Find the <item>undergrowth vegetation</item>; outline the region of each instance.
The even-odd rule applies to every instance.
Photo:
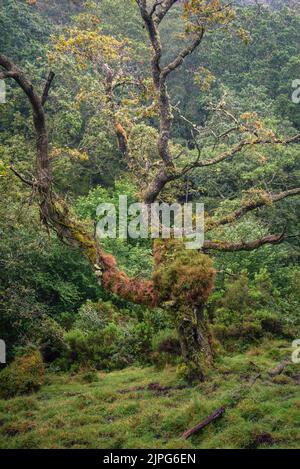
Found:
[[[0,372],[0,398],[10,398],[16,396],[16,395],[29,394],[38,390],[44,382],[45,367],[41,355],[38,351],[31,350],[27,350],[23,352],[22,356],[18,356],[13,363]]]
[[[227,355],[219,359],[209,373],[207,381],[191,387],[178,380],[175,367],[169,365],[160,372],[152,367],[130,368],[110,373],[81,371],[73,374],[46,373],[46,384],[36,394],[0,401],[0,448],[108,448],[117,449],[126,448],[189,448],[299,448],[299,397],[300,365],[289,365],[280,376],[271,377],[268,372],[291,353],[290,344],[284,341],[266,341],[243,354]],[[186,441],[181,438],[182,433],[203,420],[221,406],[225,407],[225,414],[220,419]]]

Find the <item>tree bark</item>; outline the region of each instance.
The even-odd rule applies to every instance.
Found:
[[[186,369],[184,373],[189,381],[204,381],[204,369],[212,364],[213,356],[213,352],[211,344],[211,339],[209,329],[203,316],[203,308],[191,310],[191,309],[180,308],[176,313],[176,326],[181,347],[182,355]]]
[[[219,418],[223,415],[225,411],[225,407],[221,407],[218,409],[203,421],[202,422],[191,429],[183,433],[181,437],[184,439],[187,439],[192,436],[192,435],[197,433],[211,423]]]

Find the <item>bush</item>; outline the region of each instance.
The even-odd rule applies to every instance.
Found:
[[[222,308],[216,312],[213,326],[212,327],[213,335],[219,340],[232,349],[237,350],[246,345],[256,342],[264,337],[276,336],[285,336],[279,316],[267,310],[261,310],[240,314],[234,311],[229,311]]]
[[[163,328],[169,327],[168,317],[163,310],[145,311],[133,308],[133,311],[118,307],[107,301],[100,301],[96,303],[88,301],[81,307],[73,329],[64,334],[65,349],[60,359],[56,360],[55,365],[64,370],[75,370],[94,368],[108,371],[122,368],[134,364],[149,364],[153,362],[152,357],[153,348],[152,343],[153,337]]]
[[[74,329],[65,333],[64,338],[66,348],[61,359],[57,360],[55,364],[65,370],[77,370],[81,368],[93,368],[110,371],[134,364],[143,364],[152,363],[152,338],[163,327],[168,326],[167,316],[162,310],[148,311],[139,311],[135,314],[130,315],[130,311],[115,306],[111,303],[101,301],[97,303],[88,302],[81,307]]]
[[[131,325],[127,330],[126,339],[123,344],[123,352],[132,362],[136,361],[142,364],[149,362],[150,357],[152,350],[151,344],[153,335],[153,329],[152,325],[148,322],[141,322],[136,324]]]
[[[35,345],[36,344],[41,352],[43,359],[46,363],[51,363],[59,357],[63,355],[66,350],[67,346],[64,340],[64,331],[60,325],[56,321],[49,317],[45,317],[41,322],[38,322],[33,332]]]
[[[278,297],[277,290],[272,286],[270,274],[263,269],[250,281],[246,272],[244,272],[236,279],[227,283],[223,295],[214,295],[215,299],[211,301],[210,306],[212,310],[210,313],[213,319],[213,324],[212,328],[214,336],[223,342],[232,349],[238,349],[259,340],[265,336],[285,336],[279,305],[277,303]]]
[[[65,336],[65,340],[68,346],[68,348],[64,356],[63,365],[68,368],[75,364],[88,368],[96,367],[98,369],[105,369],[110,370],[124,368],[129,362],[128,356],[124,353],[125,331],[119,326],[111,323],[100,331],[87,334],[78,329],[68,332]]]
[[[199,383],[199,369],[195,363],[191,362],[189,362],[189,364],[184,363],[180,363],[177,367],[176,372],[178,379],[188,383]]]
[[[80,309],[76,320],[74,326],[75,329],[81,330],[85,332],[96,332],[105,327],[107,323],[113,320],[117,315],[117,311],[112,304],[113,303],[100,301],[96,303],[88,301],[82,305]]]
[[[85,384],[89,384],[94,383],[99,381],[99,377],[97,373],[95,371],[89,370],[87,370],[83,372],[78,374],[76,378],[79,382]]]
[[[153,337],[152,343],[152,347],[154,352],[164,352],[177,355],[180,354],[180,344],[179,339],[177,333],[175,329],[164,329],[159,332],[155,337]]]
[[[172,329],[165,329],[160,331],[157,335],[153,337],[152,344],[153,353],[152,356],[152,360],[155,365],[159,367],[163,367],[167,364],[176,364],[180,355],[180,344],[176,330]]]
[[[37,391],[44,382],[44,377],[45,369],[41,354],[37,351],[28,351],[24,356],[18,357],[0,373],[0,397],[6,399],[19,395],[26,394]]]

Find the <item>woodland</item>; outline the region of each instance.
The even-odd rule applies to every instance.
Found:
[[[120,449],[124,448],[217,449],[300,448],[300,359],[300,15],[299,3],[292,0],[247,1],[199,0],[0,0],[0,90],[4,90],[0,107],[0,338],[6,349],[6,363],[0,364],[0,448]],[[126,195],[130,203],[205,204],[204,243],[201,249],[187,250],[184,238],[157,239],[103,238],[97,236],[98,204],[111,203],[118,207],[120,196]]]

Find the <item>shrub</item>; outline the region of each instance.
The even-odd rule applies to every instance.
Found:
[[[189,362],[189,364],[184,363],[180,363],[177,367],[176,372],[178,379],[179,379],[185,382],[191,383],[196,382],[194,383],[199,383],[199,369],[195,363],[191,362]]]
[[[84,362],[86,358],[88,351],[86,345],[86,334],[78,329],[73,329],[65,334],[64,338],[68,348],[66,352],[63,357],[67,365],[71,365],[72,363],[76,363]]]
[[[168,364],[176,364],[180,355],[180,344],[176,330],[172,329],[165,329],[160,331],[157,335],[153,337],[152,342],[152,350],[153,348],[152,360],[155,365],[160,368]]]
[[[137,361],[144,364],[144,363],[148,362],[152,351],[152,345],[153,329],[152,325],[148,322],[141,322],[136,324],[132,324],[127,330],[126,339],[123,344],[123,354],[128,356],[131,361]]]
[[[68,346],[68,348],[64,356],[64,366],[68,368],[73,365],[76,364],[86,368],[96,367],[98,369],[104,369],[111,370],[121,368],[127,365],[129,361],[127,356],[124,352],[125,332],[120,326],[111,323],[99,331],[87,334],[78,329],[68,332],[65,336],[65,340]]]
[[[112,304],[113,303],[100,301],[96,303],[88,301],[84,304],[83,304],[79,310],[79,313],[73,328],[81,330],[85,332],[96,332],[104,328],[107,323],[111,321],[116,317],[117,311]]]
[[[276,336],[280,336],[284,335],[283,329],[283,325],[281,321],[281,319],[278,314],[275,314],[267,310],[260,310],[255,313],[256,318],[260,321],[261,326],[264,332],[268,332]]]
[[[144,364],[152,362],[152,343],[153,335],[168,324],[166,313],[160,310],[133,313],[127,310],[116,307],[109,302],[102,302],[96,303],[88,302],[82,307],[75,323],[76,327],[64,334],[64,340],[67,348],[60,359],[54,363],[63,370],[86,368],[93,368],[107,370],[121,369],[134,363]]]
[[[87,370],[83,372],[78,374],[77,379],[80,383],[86,384],[90,384],[99,381],[99,377],[97,373],[95,371],[89,370]]]
[[[74,329],[65,333],[64,338],[66,347],[60,359],[56,360],[55,365],[64,370],[74,370],[92,368],[110,371],[134,364],[146,364],[152,363],[152,340],[154,335],[163,328],[169,325],[168,317],[163,310],[158,309],[154,311],[128,310],[116,307],[112,303],[101,301],[97,303],[88,302],[83,305],[76,320]]]
[[[36,344],[41,352],[43,359],[46,363],[51,363],[63,354],[66,350],[67,346],[64,340],[64,331],[60,325],[56,321],[49,317],[45,317],[41,322],[38,322],[33,332]]]
[[[28,351],[24,356],[18,357],[0,373],[0,397],[7,399],[18,395],[27,394],[38,390],[44,382],[44,377],[45,369],[41,354],[37,351]]]
[[[237,349],[245,346],[266,336],[284,336],[288,333],[284,331],[279,305],[277,303],[278,293],[272,286],[270,274],[264,270],[262,270],[250,281],[246,272],[243,272],[237,279],[228,281],[222,296],[219,294],[215,296],[215,300],[211,302],[213,322],[213,332],[216,338],[222,341],[232,349]]]
[[[152,347],[154,352],[162,352],[169,353],[175,355],[180,354],[180,344],[179,340],[178,335],[175,329],[165,329],[160,331],[157,335],[153,337],[152,343]]]
[[[235,311],[229,311],[223,308],[221,308],[215,312],[214,324],[212,326],[213,335],[232,350],[239,350],[240,348],[262,339],[264,337],[268,337],[287,336],[287,332],[284,331],[278,314],[273,313],[267,310],[252,311],[247,313],[238,313]]]

